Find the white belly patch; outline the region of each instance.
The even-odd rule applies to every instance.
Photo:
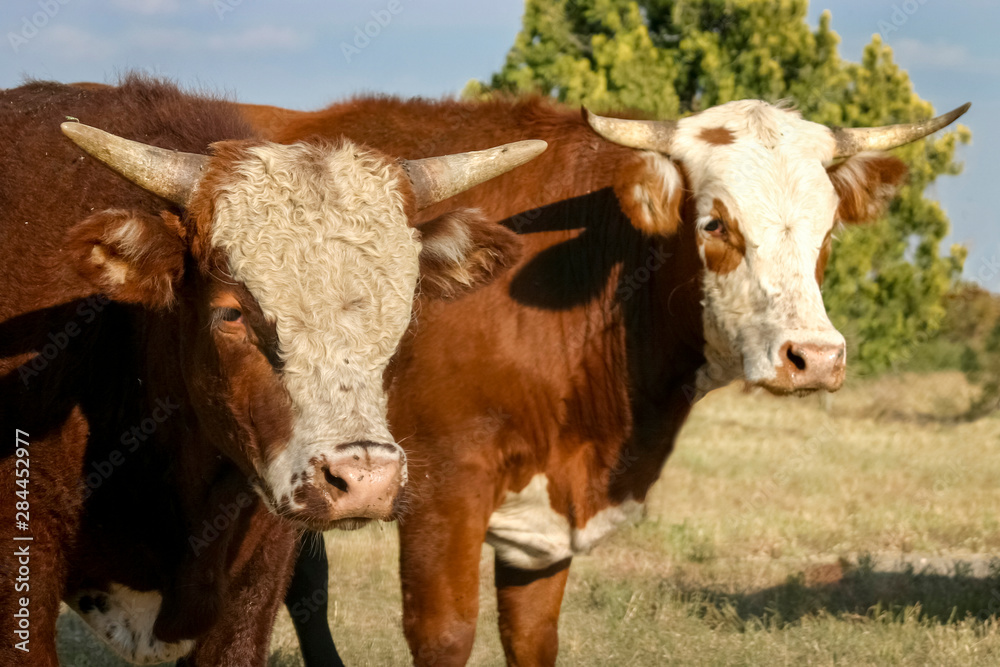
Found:
[[[174,661],[190,653],[194,646],[194,640],[185,640],[174,643],[164,643],[153,635],[153,626],[163,600],[159,592],[140,592],[119,584],[112,583],[107,590],[80,590],[66,602],[116,654],[133,663],[143,665]]]
[[[526,487],[519,492],[508,492],[502,505],[491,515],[486,540],[494,548],[498,558],[515,568],[531,570],[543,569],[567,558],[586,553],[623,522],[637,518],[643,505],[630,499],[621,504],[602,509],[581,528],[572,528],[567,518],[552,509],[548,489],[548,477],[542,473],[534,476]]]

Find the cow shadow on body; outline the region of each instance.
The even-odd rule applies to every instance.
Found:
[[[542,207],[503,222],[518,234],[534,234],[548,232],[573,232],[573,236],[541,251],[520,268],[511,280],[509,294],[518,304],[551,311],[561,311],[585,305],[601,297],[616,266],[625,261],[624,250],[641,245],[643,238],[621,213],[613,192],[608,188],[593,194]],[[621,217],[619,225],[608,224],[606,220]]]

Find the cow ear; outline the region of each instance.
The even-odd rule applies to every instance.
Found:
[[[827,168],[827,172],[834,186],[839,202],[836,218],[845,224],[858,224],[873,221],[880,216],[893,198],[904,181],[908,171],[906,165],[898,158],[878,153],[860,153]]]
[[[72,228],[68,235],[67,244],[76,271],[97,289],[115,301],[142,304],[152,308],[170,307],[175,298],[175,288],[183,274],[185,249],[182,227],[177,217],[164,211],[160,217],[120,210],[105,210],[91,216]]]
[[[684,197],[684,176],[678,165],[662,154],[644,151],[636,153],[634,161],[619,171],[614,188],[622,210],[630,219],[635,227],[646,234],[668,236],[674,234],[679,228]]]
[[[499,224],[487,222],[477,209],[463,209],[448,213],[418,226],[422,248],[420,254],[420,294],[434,298],[454,298],[488,283],[520,258],[522,247],[520,239],[513,231]]]

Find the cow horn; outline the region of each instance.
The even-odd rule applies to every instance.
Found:
[[[676,128],[676,121],[655,121],[622,119],[599,116],[583,108],[584,117],[592,129],[603,138],[614,143],[633,148],[647,150],[652,150],[667,154],[671,153],[671,141]]]
[[[414,160],[400,160],[409,177],[414,191],[418,211],[423,209],[524,164],[541,154],[547,147],[547,142],[539,140],[527,140],[510,143],[489,149]]]
[[[65,122],[60,125],[63,133],[86,152],[140,187],[181,206],[185,205],[202,176],[209,157],[202,155],[173,151],[129,140],[77,122]]]
[[[917,140],[944,128],[961,116],[971,107],[971,103],[967,103],[947,113],[932,119],[915,123],[868,128],[831,128],[836,142],[836,150],[835,157],[848,157],[863,151],[879,151],[888,150]]]

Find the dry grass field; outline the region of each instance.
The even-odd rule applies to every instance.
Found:
[[[959,373],[887,377],[849,385],[825,404],[816,398],[782,400],[729,388],[711,395],[696,407],[658,484],[651,492],[646,519],[617,533],[588,556],[575,560],[563,606],[560,657],[561,665],[1000,665],[1000,559],[1000,483],[1000,415],[970,422],[961,419],[973,393]],[[332,569],[330,620],[345,661],[351,665],[406,665],[409,657],[401,632],[395,527],[376,526],[353,533],[332,533],[327,543]],[[484,547],[479,631],[471,665],[502,665],[492,583],[492,552]],[[60,623],[60,648],[63,664],[86,667],[124,664],[109,658],[71,613],[65,613]],[[289,617],[283,610],[275,630],[271,664],[280,667],[301,665]]]

